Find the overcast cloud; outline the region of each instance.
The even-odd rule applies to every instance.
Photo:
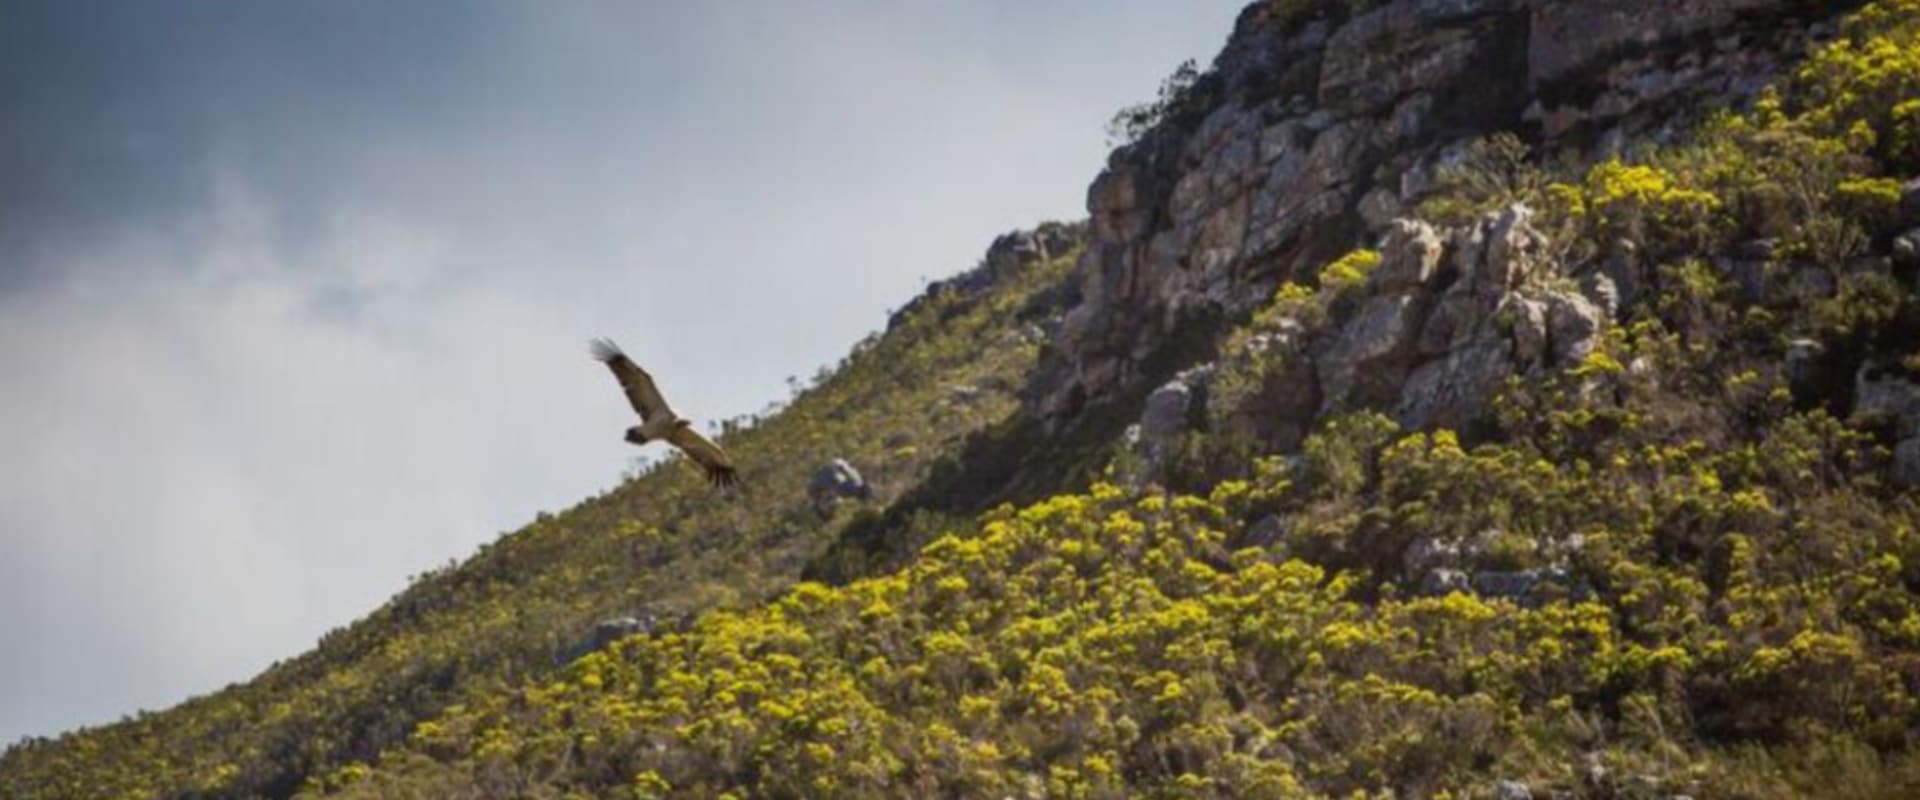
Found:
[[[755,410],[784,395],[784,380],[835,360],[929,279],[969,267],[997,232],[1082,213],[1085,187],[1105,157],[1103,124],[1117,107],[1146,98],[1181,59],[1209,59],[1228,31],[1239,0],[1083,0],[1079,2],[231,3],[15,1],[0,9],[0,506],[0,743],[163,706],[247,677],[377,606],[414,574],[615,483],[635,452],[618,439],[627,411],[583,346],[589,336],[610,335],[662,376],[678,406],[714,419]]]

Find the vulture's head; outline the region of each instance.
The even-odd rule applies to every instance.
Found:
[[[635,445],[644,445],[648,440],[642,431],[642,426],[635,425],[628,428],[625,434],[625,441]]]

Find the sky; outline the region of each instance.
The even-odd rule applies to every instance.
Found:
[[[467,556],[502,533],[617,484],[637,453],[620,439],[630,413],[585,341],[608,335],[649,368],[682,413],[711,420],[759,410],[787,395],[786,380],[835,361],[927,282],[972,266],[996,233],[1084,214],[1085,189],[1106,157],[1105,123],[1119,107],[1146,99],[1182,59],[1209,60],[1223,42],[1242,0],[466,2],[279,2],[6,0],[0,13],[0,443],[0,744],[161,708],[248,677],[378,606],[415,574]]]

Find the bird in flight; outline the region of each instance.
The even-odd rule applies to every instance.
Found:
[[[650,375],[629,358],[612,341],[597,339],[591,342],[591,352],[596,359],[609,366],[641,420],[641,424],[627,428],[624,440],[635,445],[643,445],[652,441],[665,441],[680,449],[703,468],[710,482],[719,487],[732,486],[737,480],[737,471],[724,449],[694,430],[690,421],[679,417],[668,406]]]

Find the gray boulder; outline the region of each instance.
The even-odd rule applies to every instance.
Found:
[[[1046,248],[1038,235],[1031,231],[1017,231],[1000,236],[990,246],[983,261],[986,271],[997,279],[1015,273],[1023,267],[1047,258]]]
[[[1818,340],[1798,338],[1789,343],[1784,365],[1784,371],[1790,391],[1794,397],[1803,401],[1817,396],[1822,392],[1823,358],[1827,349]]]
[[[1421,430],[1436,427],[1462,429],[1484,415],[1488,398],[1514,371],[1510,345],[1499,341],[1485,341],[1461,347],[1416,369],[1405,382],[1394,415],[1399,424],[1407,430]]]
[[[1499,213],[1488,226],[1485,235],[1486,247],[1483,261],[1473,278],[1483,292],[1501,294],[1516,288],[1524,280],[1535,273],[1542,265],[1547,244],[1547,238],[1532,225],[1533,211],[1523,204],[1516,204]]]
[[[1085,239],[1085,230],[1081,225],[1050,222],[1031,230],[1015,231],[1001,235],[990,246],[981,263],[981,270],[997,281],[1018,273],[1033,264],[1065,254]]]
[[[616,641],[632,636],[652,633],[656,630],[658,622],[653,613],[643,612],[637,616],[626,616],[603,619],[596,623],[588,636],[563,653],[561,659],[562,663],[568,663],[588,654],[599,650]]]
[[[1529,787],[1522,783],[1508,780],[1501,780],[1496,782],[1493,793],[1496,800],[1533,800],[1533,795]]]
[[[808,496],[816,511],[823,516],[829,516],[839,501],[843,499],[855,499],[864,500],[872,498],[872,490],[859,471],[844,459],[835,459],[830,463],[817,470],[812,477],[807,488]]]
[[[1376,293],[1389,293],[1418,288],[1430,282],[1437,273],[1445,252],[1444,243],[1433,227],[1425,222],[1403,219],[1391,221],[1381,248],[1381,261],[1369,278],[1371,285]]]
[[[1142,439],[1150,445],[1161,446],[1168,445],[1193,426],[1194,421],[1205,412],[1207,390],[1218,370],[1213,364],[1204,364],[1183,371],[1150,394],[1143,409],[1139,424]]]
[[[1519,363],[1525,365],[1539,365],[1547,355],[1550,338],[1549,319],[1549,305],[1541,301],[1520,297],[1516,295],[1505,305],[1505,311],[1511,323],[1514,343],[1514,354]]]
[[[1920,228],[1914,228],[1896,237],[1892,244],[1891,253],[1893,264],[1898,268],[1910,270],[1920,267]]]
[[[1581,295],[1572,293],[1556,293],[1548,297],[1548,319],[1552,352],[1556,365],[1571,365],[1583,360],[1593,350],[1596,338],[1605,320],[1605,314],[1600,307]]]
[[[1869,361],[1856,372],[1854,414],[1885,419],[1893,423],[1898,437],[1905,438],[1920,436],[1920,385],[1907,380],[1899,370]]]
[[[1188,428],[1196,403],[1196,390],[1183,381],[1176,379],[1157,388],[1148,398],[1139,421],[1141,438],[1147,443],[1157,445],[1169,444]]]

